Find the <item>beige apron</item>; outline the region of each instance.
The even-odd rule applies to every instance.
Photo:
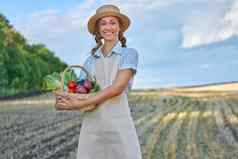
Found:
[[[141,152],[137,134],[130,111],[128,104],[126,90],[120,95],[112,98],[106,101],[100,105],[98,109],[92,112],[85,113],[84,120],[83,118],[79,139],[77,159],[141,159]],[[95,76],[102,89],[110,85],[111,85],[117,74],[120,60],[120,56],[116,55],[112,55],[114,56],[106,57],[102,56],[96,60],[92,67],[92,71],[91,74]]]

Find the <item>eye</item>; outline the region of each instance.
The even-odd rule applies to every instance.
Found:
[[[111,24],[115,25],[117,23],[115,21],[111,21]]]
[[[105,22],[101,22],[100,25],[106,25],[106,23]]]

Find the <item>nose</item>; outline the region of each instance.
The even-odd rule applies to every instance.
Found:
[[[106,24],[105,26],[105,30],[108,31],[110,31],[112,29],[112,25],[110,24]]]

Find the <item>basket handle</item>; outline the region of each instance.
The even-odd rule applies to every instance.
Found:
[[[86,73],[87,77],[87,79],[92,80],[92,78],[89,72],[83,67],[79,65],[73,65],[66,67],[62,74],[61,75],[61,82],[60,89],[62,93],[64,90],[64,77],[66,76],[64,76],[67,71],[74,67],[79,68],[80,68]]]

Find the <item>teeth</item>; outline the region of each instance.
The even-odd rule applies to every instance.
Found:
[[[105,32],[103,33],[107,36],[112,36],[113,34],[113,32]]]

